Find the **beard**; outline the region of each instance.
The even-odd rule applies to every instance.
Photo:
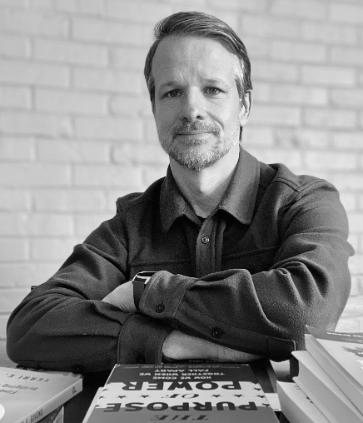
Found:
[[[164,150],[169,156],[182,166],[195,171],[200,171],[214,164],[228,153],[232,147],[239,143],[239,125],[228,140],[223,137],[221,128],[216,124],[212,122],[196,121],[183,123],[171,128],[170,135],[164,138],[159,136],[161,145]],[[211,138],[215,138],[212,143]]]

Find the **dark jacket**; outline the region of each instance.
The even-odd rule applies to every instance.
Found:
[[[351,287],[347,261],[353,250],[347,242],[348,228],[346,215],[335,188],[324,180],[308,176],[297,176],[280,164],[266,166],[242,149],[239,162],[228,190],[217,209],[205,220],[199,219],[179,191],[169,169],[166,177],[155,182],[143,193],[134,193],[118,199],[116,216],[101,224],[82,244],[75,247],[72,254],[53,277],[32,291],[13,312],[8,323],[8,355],[22,365],[81,371],[95,371],[110,369],[115,362],[160,362],[163,341],[173,328],[243,351],[262,355],[275,360],[285,360],[293,349],[302,347],[305,324],[326,328],[334,328],[345,304]],[[156,271],[141,297],[139,313],[126,313],[101,300],[113,289],[142,270]]]

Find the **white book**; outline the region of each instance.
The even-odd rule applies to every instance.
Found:
[[[355,423],[363,423],[363,416],[343,392],[321,368],[317,361],[316,362],[309,352],[305,351],[296,351],[292,353],[299,362],[299,375],[293,379],[304,391],[315,404],[329,419],[333,423],[340,423],[344,422]]]
[[[322,413],[296,383],[290,382],[285,382],[277,381],[277,390],[280,400],[282,412],[291,423],[330,423],[326,416]],[[345,423],[349,422],[341,422]]]

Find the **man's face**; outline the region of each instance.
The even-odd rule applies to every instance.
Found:
[[[202,38],[191,36],[169,36],[161,41],[156,51],[152,64],[152,73],[155,83],[155,100],[153,110],[160,141],[163,148],[169,156],[183,166],[198,171],[213,164],[228,153],[232,147],[239,144],[240,126],[246,123],[248,116],[248,110],[243,105],[238,93],[236,82],[236,76],[240,70],[238,59],[221,44],[213,39]]]

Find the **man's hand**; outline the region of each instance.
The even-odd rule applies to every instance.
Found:
[[[174,330],[166,337],[162,349],[163,355],[167,358],[176,360],[199,359],[204,359],[221,362],[236,362],[245,363],[262,358],[260,356],[239,351],[208,341],[204,339],[188,335],[182,332]]]
[[[125,312],[136,312],[136,307],[134,302],[133,287],[132,281],[128,281],[117,287],[106,296],[104,297],[102,301],[112,304],[120,309]]]

